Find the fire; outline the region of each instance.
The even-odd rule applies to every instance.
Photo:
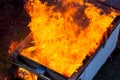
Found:
[[[22,68],[19,68],[18,72],[17,73],[17,77],[21,78],[23,80],[37,80],[37,76]]]
[[[18,45],[18,42],[14,41],[10,44],[8,52],[10,54],[15,50]]]
[[[31,21],[29,25],[32,32],[35,45],[26,49],[25,49],[20,53],[23,55],[57,72],[67,77],[69,77],[75,72],[76,72],[79,67],[83,65],[83,61],[86,57],[87,55],[91,56],[103,41],[103,36],[107,36],[107,29],[112,27],[110,27],[110,25],[117,15],[118,14],[114,11],[110,11],[107,13],[103,10],[100,8],[94,6],[96,5],[86,2],[82,0],[54,0],[54,2],[49,4],[50,0],[45,2],[43,1],[45,0],[28,0],[25,6],[26,10],[27,10],[31,17]]]

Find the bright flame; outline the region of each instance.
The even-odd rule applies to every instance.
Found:
[[[28,0],[25,6],[26,10],[27,10],[31,17],[30,28],[33,34],[33,37],[35,42],[35,46],[25,49],[21,52],[21,54],[33,60],[38,62],[43,65],[55,71],[68,77],[70,77],[79,67],[83,65],[83,61],[86,57],[87,55],[91,56],[99,46],[102,42],[103,38],[107,33],[107,29],[110,28],[110,25],[117,15],[114,11],[108,12],[110,13],[105,13],[105,11],[96,7],[92,4],[86,2],[85,4],[82,0],[56,0],[55,4],[51,4],[46,2],[42,2],[38,0]]]
[[[18,72],[17,73],[17,77],[21,78],[23,80],[37,80],[37,76],[22,68],[19,68]]]

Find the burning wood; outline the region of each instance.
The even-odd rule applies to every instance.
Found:
[[[10,54],[15,50],[18,45],[18,42],[12,42],[10,46],[9,47],[8,53],[10,53]]]
[[[89,56],[93,55],[96,50],[102,42],[103,41],[103,37],[107,37],[107,30],[113,28],[109,25],[111,25],[112,21],[116,18],[117,14],[115,11],[111,9],[110,11],[106,13],[106,11],[102,10],[103,9],[97,7],[93,4],[86,2],[82,0],[53,0],[54,5],[53,3],[52,5],[49,0],[48,1],[40,0],[42,1],[36,0],[28,0],[25,6],[26,10],[27,10],[31,17],[31,21],[29,25],[31,30],[33,34],[34,44],[36,46],[29,47],[22,50],[21,53],[22,55],[31,59],[55,71],[67,77],[70,77],[73,73],[77,71],[78,68],[83,65],[83,60],[87,57],[85,56]]]

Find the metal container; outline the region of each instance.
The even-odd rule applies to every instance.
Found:
[[[38,75],[38,79],[43,80],[92,80],[92,79],[96,74],[104,63],[105,63],[107,59],[116,47],[117,43],[120,30],[120,18],[119,16],[112,22],[114,23],[110,23],[114,26],[113,27],[112,31],[110,31],[108,37],[103,40],[103,41],[99,47],[96,51],[91,57],[86,57],[88,58],[84,60],[84,64],[83,65],[79,67],[78,71],[73,73],[71,77],[69,77],[69,78],[62,75],[42,65],[37,62],[34,61],[26,57],[25,57],[19,53],[23,50],[21,49],[23,49],[29,46],[33,46],[34,45],[30,42],[33,40],[32,37],[32,33],[29,33],[29,34],[19,45],[13,53],[9,56],[10,60],[12,63],[13,64],[19,67],[21,67],[37,75]]]

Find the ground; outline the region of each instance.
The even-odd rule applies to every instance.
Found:
[[[120,63],[120,49],[116,48],[114,52],[112,54],[108,59],[107,61],[102,67],[98,73],[95,77],[94,80],[119,80],[120,78],[120,67],[119,69]]]
[[[27,26],[30,20],[30,16],[27,14],[23,6],[24,4],[23,0],[0,0],[0,38],[1,36],[0,41],[0,80],[6,80],[6,77],[10,76],[8,72],[11,66],[11,65],[8,59],[8,50],[11,43],[11,42],[15,41],[20,42],[24,39],[29,32],[30,31],[28,26]],[[118,51],[114,53],[116,54],[114,55],[112,55],[103,66],[95,77],[94,80],[119,80],[120,78],[120,67],[119,69],[120,63],[120,55],[119,53],[120,51]]]
[[[8,59],[8,50],[11,43],[11,42],[15,41],[19,42],[22,41],[29,32],[30,31],[28,26],[27,26],[30,20],[30,18],[28,14],[26,14],[26,12],[23,6],[24,4],[22,0],[0,0],[0,38],[1,36],[0,41],[0,80],[2,80],[1,78],[1,74],[5,76],[8,75],[8,71],[11,65]]]

